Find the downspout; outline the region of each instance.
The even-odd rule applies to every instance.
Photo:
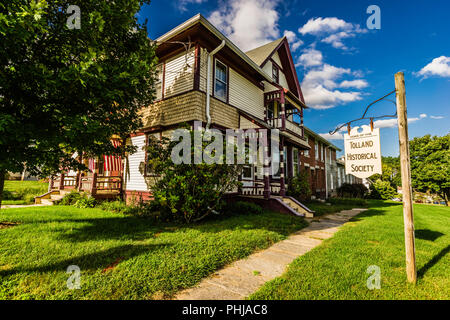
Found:
[[[224,39],[221,44],[215,49],[212,52],[208,54],[207,69],[207,82],[206,103],[206,114],[207,120],[206,129],[209,129],[211,121],[210,108],[211,83],[211,68],[212,60],[213,56],[225,46],[226,42]],[[226,89],[229,90],[229,88]]]
[[[329,198],[328,197],[328,185],[327,168],[327,154],[326,150],[330,148],[326,146],[324,154],[325,158],[324,160],[325,164],[324,166],[325,182],[325,199]]]

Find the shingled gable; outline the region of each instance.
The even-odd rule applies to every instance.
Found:
[[[263,68],[265,64],[269,61],[277,51],[282,64],[282,68],[284,72],[289,86],[289,90],[293,93],[304,103],[304,98],[300,86],[292,56],[286,36],[281,38],[247,52],[246,51],[246,55],[250,58],[259,66]]]

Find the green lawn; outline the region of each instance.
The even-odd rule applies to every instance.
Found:
[[[34,197],[46,193],[48,190],[48,183],[45,183],[37,181],[18,181],[6,180],[5,183],[3,196],[2,205],[21,204],[30,204],[34,203]]]
[[[264,285],[259,291],[252,295],[249,299],[450,299],[450,208],[436,206],[414,205],[416,236],[416,254],[418,273],[418,282],[416,286],[406,283],[403,224],[402,206],[394,203],[372,201],[370,210],[356,217],[336,233],[333,238],[327,240],[320,246],[295,260],[284,275]],[[378,265],[381,270],[381,289],[369,290],[366,285],[369,275],[366,271],[369,265]]]
[[[191,287],[209,274],[231,262],[245,257],[257,250],[265,248],[285,238],[288,234],[305,226],[304,219],[269,212],[259,215],[236,216],[209,221],[193,226],[179,226],[172,224],[156,224],[146,219],[120,215],[98,209],[80,209],[72,207],[52,206],[0,210],[0,222],[16,222],[16,226],[0,223],[0,299],[155,299],[168,298],[180,289]],[[69,275],[65,272],[69,265],[78,265],[81,270],[81,290],[70,290],[65,286]]]

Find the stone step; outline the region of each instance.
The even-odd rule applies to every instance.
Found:
[[[50,199],[41,199],[41,204],[49,205],[53,205],[54,204],[52,200]]]
[[[51,200],[60,200],[65,196],[63,195],[57,194],[53,194],[50,196]]]

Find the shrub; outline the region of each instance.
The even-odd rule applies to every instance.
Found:
[[[296,176],[292,178],[288,181],[288,185],[287,194],[289,196],[291,196],[301,201],[306,201],[311,199],[311,190],[309,182],[309,175],[307,172],[303,171]]]
[[[254,214],[261,214],[263,213],[263,209],[259,205],[249,202],[241,201],[238,201],[234,202],[230,202],[226,204],[223,210],[223,212],[227,215],[235,215]]]
[[[334,205],[356,205],[363,206],[367,205],[367,201],[365,199],[355,198],[330,198],[326,201]]]
[[[365,194],[369,191],[368,190],[363,184],[357,184],[343,183],[337,190],[338,196],[342,198],[364,198]]]
[[[391,185],[389,181],[383,181],[379,179],[378,178],[370,187],[370,192],[369,197],[373,199],[378,199],[389,200],[399,196],[398,195],[396,191]]]
[[[93,208],[95,207],[97,202],[96,202],[95,198],[91,197],[82,197],[82,198],[76,201],[74,205],[75,207],[80,208]]]
[[[75,190],[70,191],[72,192],[66,194],[62,199],[56,202],[55,203],[55,204],[60,205],[74,205],[76,202],[84,197],[88,197],[87,196]]]
[[[175,164],[172,160],[172,151],[178,143],[163,137],[160,141],[150,136],[147,151],[147,170],[152,173],[153,179],[152,189],[155,200],[153,206],[156,206],[163,217],[171,217],[173,221],[195,222],[203,219],[212,213],[220,211],[223,196],[226,192],[239,186],[238,176],[242,169],[242,165],[231,165],[214,163],[210,164],[203,162],[198,164],[194,163],[187,163]],[[191,144],[188,155],[182,154],[193,161],[195,145]],[[191,141],[194,141],[194,131],[186,129]],[[201,137],[204,148],[208,147],[207,138]],[[149,213],[153,212],[153,207],[149,207]],[[226,145],[224,140],[223,150],[226,150]],[[204,135],[206,133],[198,132],[196,134]],[[224,155],[218,155],[222,160]]]

